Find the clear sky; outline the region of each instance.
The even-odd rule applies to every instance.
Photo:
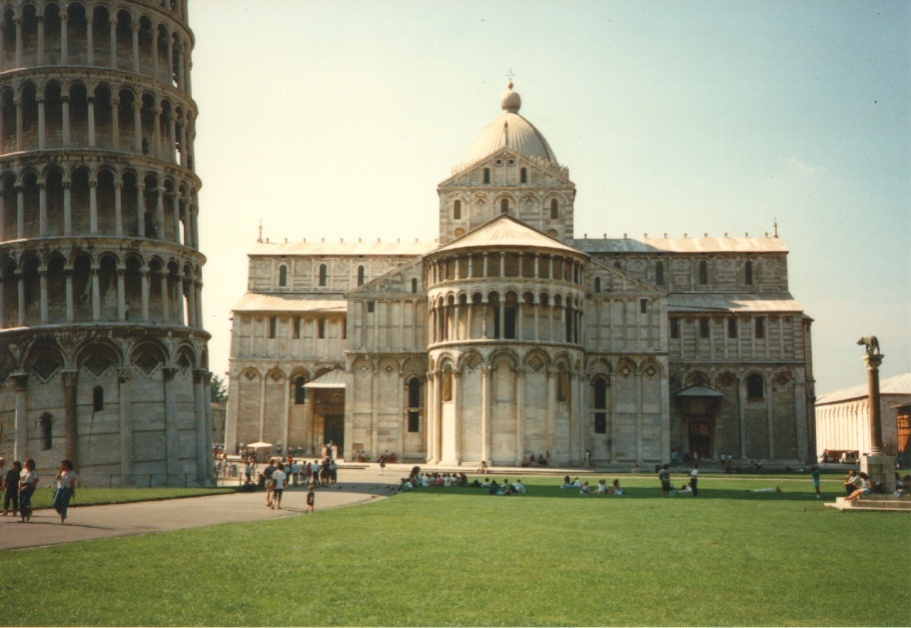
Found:
[[[231,308],[246,290],[247,258],[263,223],[263,236],[273,240],[435,239],[438,224],[436,187],[462,159],[475,136],[497,115],[510,69],[523,102],[521,113],[543,133],[576,185],[576,236],[735,236],[770,234],[777,219],[779,236],[789,248],[790,290],[812,319],[817,394],[865,382],[858,337],[873,334],[881,339],[884,378],[911,370],[911,2],[718,1],[652,2],[589,0],[549,1],[191,0],[190,19],[195,35],[193,94],[199,106],[195,161],[204,186],[200,197],[201,248],[208,258],[203,295],[206,327],[212,335],[210,368],[220,376],[228,369]]]

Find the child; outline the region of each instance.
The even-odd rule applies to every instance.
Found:
[[[306,506],[307,504],[306,511],[307,513],[314,512],[314,505],[315,497],[314,488],[311,483],[306,499]]]

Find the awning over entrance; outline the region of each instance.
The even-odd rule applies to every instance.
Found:
[[[322,389],[329,388],[342,389],[346,388],[345,377],[345,372],[340,369],[334,369],[305,384],[303,388],[312,389]]]
[[[701,385],[693,385],[680,390],[676,394],[676,396],[685,398],[690,397],[723,397],[722,393],[710,387]]]

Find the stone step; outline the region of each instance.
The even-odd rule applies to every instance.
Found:
[[[870,511],[911,512],[911,498],[907,497],[897,498],[892,495],[870,495],[857,500],[848,500],[844,497],[837,497],[835,503],[827,503],[826,506],[841,510]]]

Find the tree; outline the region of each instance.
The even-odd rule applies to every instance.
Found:
[[[210,386],[212,402],[216,403],[220,405],[224,405],[228,402],[227,386],[225,381],[217,375],[213,375]]]

